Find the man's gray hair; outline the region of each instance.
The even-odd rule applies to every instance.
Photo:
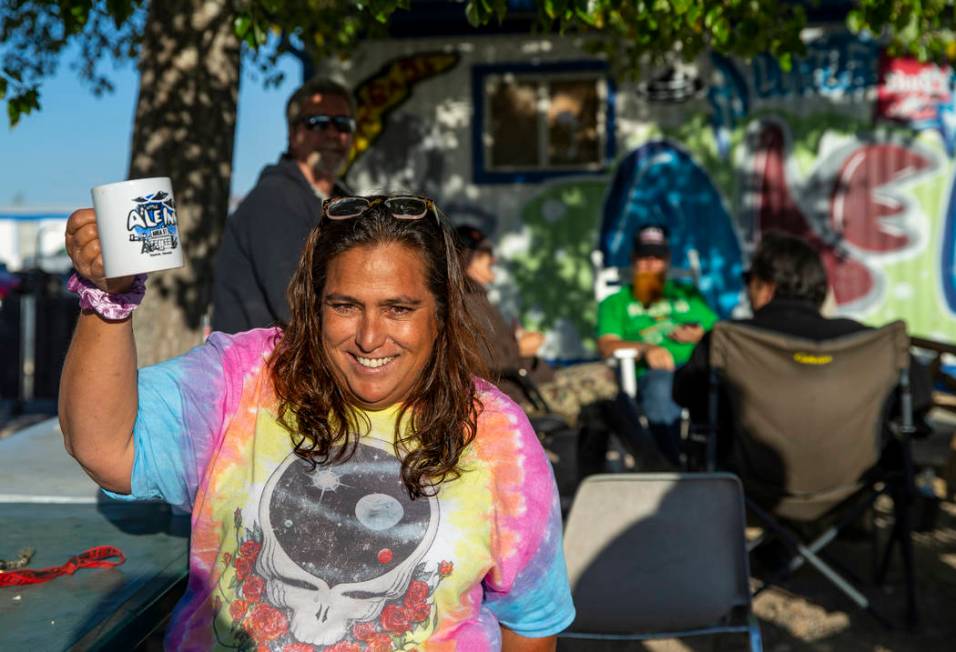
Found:
[[[286,104],[286,118],[290,133],[293,127],[302,117],[302,108],[312,96],[317,94],[326,95],[333,95],[341,97],[348,102],[350,114],[354,117],[356,110],[355,102],[351,92],[345,85],[333,79],[326,77],[313,77],[293,92]]]

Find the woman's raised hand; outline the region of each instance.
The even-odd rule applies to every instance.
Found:
[[[75,210],[69,217],[66,225],[65,240],[66,250],[78,275],[84,277],[103,290],[115,293],[122,293],[129,288],[133,280],[133,276],[119,277],[106,279],[99,236],[94,211],[90,208]]]

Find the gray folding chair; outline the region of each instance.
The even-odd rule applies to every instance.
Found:
[[[746,547],[743,495],[739,479],[728,473],[650,474],[602,474],[588,477],[579,488],[565,526],[565,552],[577,615],[569,630],[561,634],[562,638],[600,640],[640,640],[728,633],[747,634],[751,650],[762,651],[760,631],[751,609]]]

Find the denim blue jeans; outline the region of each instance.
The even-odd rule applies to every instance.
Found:
[[[661,452],[675,465],[679,465],[679,447],[681,409],[672,399],[673,371],[649,369],[637,380],[638,388],[637,400],[649,424],[651,432]]]

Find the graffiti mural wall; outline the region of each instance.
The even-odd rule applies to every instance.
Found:
[[[831,311],[877,324],[904,317],[914,334],[956,342],[956,209],[953,186],[956,133],[952,70],[884,56],[877,44],[840,32],[822,33],[809,41],[808,55],[785,72],[768,56],[746,63],[715,56],[679,70],[659,71],[639,84],[618,84],[571,41],[510,36],[490,37],[448,45],[436,39],[390,41],[367,45],[347,73],[356,87],[375,90],[375,110],[359,113],[371,122],[359,131],[368,136],[349,169],[349,182],[360,191],[408,190],[433,195],[454,221],[472,223],[491,234],[500,260],[494,296],[505,313],[526,327],[547,330],[546,357],[572,359],[593,356],[594,300],[592,250],[600,250],[607,265],[627,266],[632,235],[645,222],[664,222],[671,227],[676,266],[695,268],[701,291],[724,317],[742,311],[740,274],[762,233],[778,229],[807,238],[822,254],[832,282]]]
[[[952,138],[952,75],[951,70],[883,56],[876,44],[839,33],[812,40],[809,55],[786,74],[769,58],[757,58],[750,66],[715,58],[710,89],[711,137],[719,158],[733,165],[734,175],[722,192],[731,199],[737,228],[745,248],[750,248],[762,233],[774,228],[806,238],[821,252],[831,281],[835,312],[878,325],[899,317],[907,321],[911,332],[941,340],[956,340],[956,317],[947,286],[952,278],[951,250],[954,236],[949,216],[953,181]],[[701,144],[689,144],[692,154]]]

